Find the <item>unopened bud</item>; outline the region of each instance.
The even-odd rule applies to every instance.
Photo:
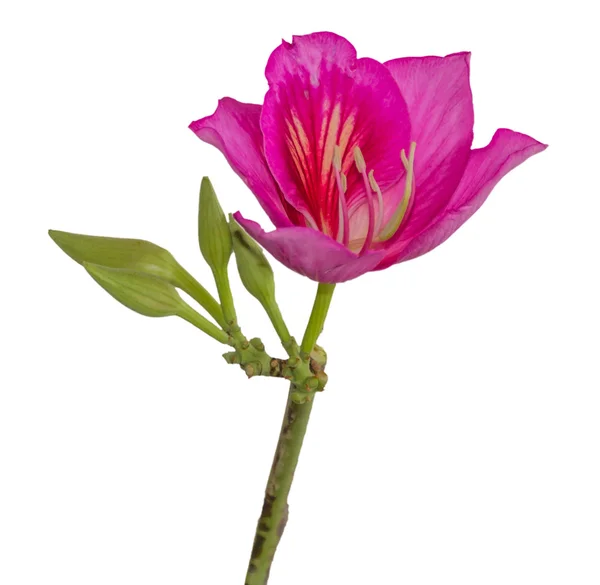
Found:
[[[242,282],[247,291],[264,305],[275,303],[275,287],[273,271],[261,248],[239,225],[230,215],[230,227],[234,252],[239,273]]]
[[[219,324],[223,325],[223,318],[220,306],[205,288],[192,277],[175,259],[170,252],[148,241],[137,239],[92,236],[53,230],[49,230],[50,237],[67,255],[81,265],[88,264],[111,269],[117,269],[158,278],[183,290],[200,303]]]
[[[140,314],[151,317],[179,316],[197,327],[215,339],[225,344],[229,342],[228,335],[190,307],[180,296],[173,285],[156,277],[136,272],[83,263],[83,266],[96,282],[118,301],[130,309]]]
[[[205,260],[215,274],[221,274],[226,270],[232,251],[231,236],[225,215],[220,205],[213,187],[208,177],[204,177],[201,184],[198,223],[198,230],[200,249]]]
[[[146,240],[92,236],[53,230],[49,230],[50,237],[67,255],[80,264],[87,263],[103,267],[133,271],[154,276],[165,280],[175,286],[181,286],[181,274],[183,270],[170,252]]]

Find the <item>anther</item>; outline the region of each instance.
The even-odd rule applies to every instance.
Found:
[[[353,151],[355,163],[358,170],[362,175],[366,170],[366,163],[360,148],[356,146]]]
[[[334,146],[333,163],[334,169],[339,172],[341,172],[342,168],[341,161],[341,150],[338,144]]]

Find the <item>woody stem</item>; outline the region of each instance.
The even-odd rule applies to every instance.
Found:
[[[291,384],[278,442],[266,489],[262,511],[259,519],[246,578],[245,585],[266,585],[275,553],[287,522],[288,514],[288,498],[314,401],[309,401],[299,404],[293,401],[292,397],[295,387]],[[312,350],[322,329],[327,313],[335,285],[319,284],[317,294],[309,322],[303,340],[301,350],[306,355]]]

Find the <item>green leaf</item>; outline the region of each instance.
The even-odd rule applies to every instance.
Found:
[[[136,272],[96,265],[84,262],[84,267],[96,282],[118,301],[133,311],[149,317],[161,317],[178,315],[186,305],[173,286],[164,280],[149,275]]]
[[[89,263],[110,268],[130,270],[161,278],[179,287],[183,269],[168,251],[146,240],[92,236],[53,230],[49,230],[49,235],[53,240],[67,255],[80,264]]]

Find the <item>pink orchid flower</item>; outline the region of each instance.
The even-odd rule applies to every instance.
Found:
[[[200,139],[217,147],[259,200],[276,229],[268,233],[238,212],[234,216],[241,226],[277,259],[291,269],[318,282],[337,283],[417,257],[435,248],[457,230],[482,204],[500,179],[523,161],[547,147],[530,137],[507,129],[498,130],[487,147],[472,150],[473,126],[473,103],[469,80],[469,52],[440,57],[401,58],[382,63],[369,58],[357,59],[355,47],[345,39],[329,31],[294,37],[291,44],[284,41],[270,56],[265,70],[269,88],[262,106],[223,98],[214,114],[191,123],[190,127]]]

